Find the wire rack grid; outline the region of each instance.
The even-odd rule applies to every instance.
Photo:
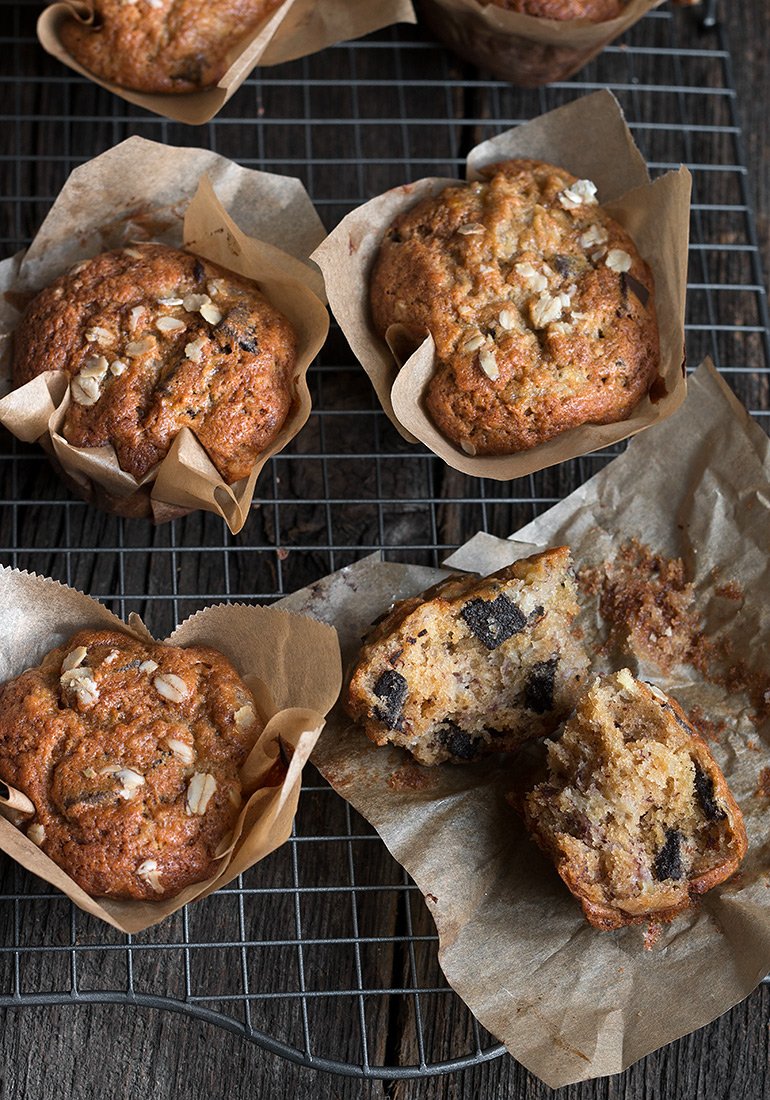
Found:
[[[195,130],[148,115],[67,71],[45,56],[33,39],[37,3],[2,0],[0,117],[0,243],[6,255],[27,244],[71,169],[133,133],[171,144],[208,147],[245,165],[300,176],[329,228],[353,207],[387,188],[426,175],[457,175],[474,143],[595,88],[608,87],[618,96],[654,175],[685,162],[694,176],[687,324],[688,361],[694,366],[708,353],[761,424],[769,425],[770,332],[725,29],[702,27],[688,11],[655,10],[573,80],[535,91],[520,91],[461,65],[414,27],[398,27],[287,65],[256,72],[214,121]],[[303,1065],[364,1077],[411,1077],[442,1073],[501,1055],[504,1048],[483,1030],[447,985],[437,964],[435,931],[417,890],[368,826],[309,767],[291,842],[235,883],[141,935],[122,936],[75,909],[68,900],[5,859],[0,868],[0,1006],[109,1003],[171,1009],[219,1025]],[[478,529],[505,536],[572,491],[618,452],[620,446],[508,484],[483,481],[448,470],[424,450],[407,445],[391,427],[335,326],[310,376],[314,410],[307,428],[262,474],[247,527],[235,538],[211,515],[196,514],[162,527],[99,515],[61,488],[40,452],[0,435],[0,556],[3,562],[51,576],[95,595],[120,615],[138,610],[158,637],[205,604],[219,600],[272,601],[375,550],[394,560],[433,565]]]

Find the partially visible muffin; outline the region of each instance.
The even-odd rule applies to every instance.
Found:
[[[232,483],[248,476],[256,460],[277,436],[293,404],[297,340],[289,321],[270,304],[253,283],[189,253],[158,244],[142,244],[100,254],[80,264],[39,293],[27,307],[14,333],[13,376],[18,387],[46,370],[64,370],[71,376],[69,404],[61,433],[72,446],[91,448],[112,445],[121,468],[141,480],[165,457],[182,426],[192,430],[225,481]]]
[[[75,61],[102,79],[135,90],[150,93],[182,93],[200,90],[217,84],[229,66],[234,49],[255,31],[280,4],[279,0],[180,0],[95,0],[93,23],[73,18],[63,23],[60,34],[62,42]]]
[[[467,762],[488,753],[511,750],[530,738],[551,732],[573,706],[588,670],[587,655],[570,628],[578,609],[567,547],[561,547],[519,561],[487,577],[454,576],[418,596],[399,602],[366,639],[350,680],[345,708],[377,745],[389,743],[406,748],[420,763]]]
[[[648,921],[665,922],[693,905],[698,897],[735,873],[745,854],[748,843],[741,813],[713,756],[678,704],[655,687],[640,682],[626,669],[596,680],[580,700],[561,737],[548,745],[548,777],[524,798],[522,808],[525,821],[537,843],[553,858],[561,878],[580,902],[587,920],[597,928],[608,930]]]
[[[252,694],[224,655],[205,647],[182,648],[140,642],[119,631],[81,631],[46,656],[41,664],[0,686],[0,779],[26,793],[37,810],[25,833],[91,896],[159,901],[215,874],[242,805],[241,769],[262,728]]]
[[[488,168],[483,181],[449,187],[401,214],[386,232],[371,275],[370,298],[374,326],[383,337],[396,324],[415,346],[430,332],[436,345],[436,369],[426,388],[425,407],[440,431],[467,454],[502,455],[529,449],[579,425],[612,423],[627,418],[658,376],[659,352],[653,276],[628,233],[598,205],[595,185],[560,168],[534,160],[512,160]]]
[[[419,15],[435,35],[467,62],[519,87],[535,87],[566,79],[583,67],[609,43],[644,14],[644,8],[636,8],[626,20],[630,6],[627,0],[470,0],[459,5],[453,0],[419,0]],[[558,35],[553,35],[552,22],[559,22]]]
[[[615,18],[623,12],[626,6],[626,0],[478,0],[483,7],[489,4],[505,10],[542,18],[560,21],[580,19],[598,23]]]

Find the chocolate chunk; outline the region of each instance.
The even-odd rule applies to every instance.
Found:
[[[644,308],[649,301],[650,293],[648,289],[634,277],[627,272],[621,273],[621,282],[624,294],[628,288],[633,292]]]
[[[502,594],[491,601],[486,601],[480,598],[471,599],[461,610],[461,616],[475,636],[490,650],[494,650],[512,636],[522,631],[527,623],[526,617],[514,603]]]
[[[241,349],[250,353],[257,353],[258,349],[258,346],[255,340],[240,338],[237,343]]]
[[[575,273],[575,263],[570,257],[558,254],[553,256],[552,262],[557,272],[561,277],[566,278]]]
[[[376,717],[385,723],[389,729],[399,729],[399,721],[403,705],[408,693],[408,687],[406,679],[400,674],[393,670],[386,670],[380,675],[373,688],[373,692],[383,703],[383,707],[376,707],[374,711]]]
[[[712,777],[703,771],[697,761],[693,760],[695,774],[694,783],[695,792],[707,820],[712,821],[724,819],[727,814],[717,802],[714,796],[714,782]]]
[[[553,709],[555,676],[559,660],[557,655],[546,661],[536,663],[532,668],[526,682],[524,694],[526,707],[539,715]]]
[[[530,625],[537,621],[543,617],[545,613],[545,608],[541,605],[537,605],[530,614],[528,618],[528,622]]]
[[[447,721],[444,728],[439,733],[440,739],[453,756],[462,760],[473,760],[477,754],[480,740],[472,737],[453,722]]]
[[[660,881],[667,879],[680,880],[684,873],[681,856],[681,847],[682,835],[679,830],[671,828],[666,831],[666,838],[663,846],[655,858],[653,868],[654,876]]]
[[[205,278],[205,270],[203,265],[199,259],[196,259],[194,264],[193,273],[195,281],[200,282]]]

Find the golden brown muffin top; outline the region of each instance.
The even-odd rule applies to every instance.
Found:
[[[26,833],[90,895],[155,900],[175,895],[188,885],[208,878],[217,871],[217,855],[234,825],[243,801],[239,772],[262,729],[252,695],[227,658],[206,647],[181,648],[140,642],[121,632],[83,630],[46,656],[43,662],[0,687],[0,777],[32,799],[37,812]]]
[[[228,67],[230,53],[277,8],[281,0],[95,0],[93,25],[73,19],[64,23],[61,30],[62,43],[76,61],[100,78],[127,88],[150,93],[181,93],[195,91],[217,84]]]
[[[626,0],[479,0],[484,6],[491,5],[513,12],[560,21],[564,21],[580,19],[598,23],[619,17],[626,6]]]
[[[398,323],[415,346],[430,332],[436,345],[436,370],[426,394],[427,409],[441,431],[470,454],[504,454],[525,449],[581,423],[622,420],[647,391],[656,374],[659,357],[652,274],[629,234],[598,205],[595,185],[560,168],[535,160],[514,160],[488,167],[485,180],[447,188],[401,214],[385,234],[371,277],[370,297],[374,326],[384,336],[390,326]]]
[[[37,295],[24,312],[14,335],[14,381],[20,386],[46,370],[66,370],[72,378],[63,435],[75,447],[113,446],[122,469],[140,479],[164,458],[182,426],[192,430],[228,484],[247,476],[259,454],[273,441],[288,414],[293,398],[297,339],[288,321],[267,301],[254,284],[192,254],[158,244],[143,244],[103,253],[76,266]]]

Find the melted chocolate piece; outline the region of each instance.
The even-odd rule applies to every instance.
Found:
[[[653,871],[655,878],[661,881],[666,879],[679,880],[683,877],[684,871],[681,856],[681,847],[682,835],[679,830],[671,828],[666,831],[666,838],[663,846],[658,853],[654,860]]]
[[[389,729],[400,729],[400,718],[403,705],[408,693],[408,687],[406,679],[399,673],[391,669],[383,672],[379,677],[374,685],[373,692],[382,702],[383,706],[374,708],[375,716],[386,724]]]
[[[649,300],[650,294],[649,290],[640,282],[626,271],[621,274],[621,281],[625,292],[626,288],[630,290],[638,299],[643,307],[646,307]]]
[[[461,610],[460,614],[472,632],[488,650],[494,650],[511,637],[523,630],[527,623],[526,617],[514,603],[502,594],[489,602],[479,598],[471,599]]]
[[[243,350],[250,353],[257,353],[258,349],[258,346],[255,340],[242,338],[238,340],[239,347]],[[382,616],[383,619],[386,616]],[[380,619],[376,621],[382,621]]]
[[[446,721],[445,728],[439,731],[439,738],[453,756],[463,760],[473,760],[477,754],[480,742],[477,738],[472,737],[451,721]]]
[[[726,813],[717,802],[714,796],[714,782],[712,777],[703,771],[697,761],[692,760],[695,772],[694,783],[695,792],[707,820],[712,821],[720,820],[726,818]]]
[[[531,670],[526,683],[524,693],[526,707],[539,715],[553,709],[555,675],[559,660],[557,655],[546,661],[536,663]]]

